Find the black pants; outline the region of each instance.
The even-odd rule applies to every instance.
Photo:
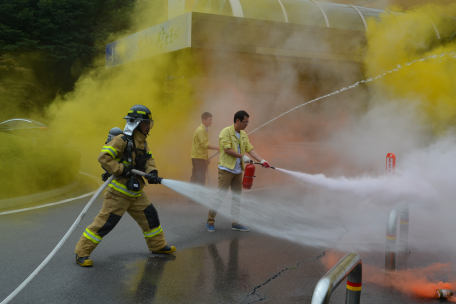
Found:
[[[192,167],[193,165],[192,171],[192,175],[190,181],[191,183],[195,183],[204,186],[205,184],[206,178],[206,174],[208,166],[207,161],[203,159],[198,159],[192,158]]]

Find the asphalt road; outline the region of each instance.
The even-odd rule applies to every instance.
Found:
[[[85,227],[90,224],[101,207],[102,198],[98,199],[66,243],[44,270],[10,303],[236,303],[309,303],[317,281],[328,271],[321,261],[331,252],[331,248],[309,248],[254,231],[240,232],[229,230],[230,221],[220,216],[217,220],[217,232],[209,233],[204,229],[207,209],[178,196],[148,194],[158,211],[168,244],[177,246],[178,251],[173,255],[153,255],[148,251],[139,227],[127,213],[115,229],[109,234],[92,254],[94,266],[90,268],[82,268],[75,263],[74,247]],[[5,298],[33,272],[65,234],[89,199],[82,199],[70,203],[18,213],[0,215],[0,301]],[[371,283],[364,283],[361,303],[439,303],[437,299],[419,298]],[[379,265],[383,264],[384,252],[371,252],[362,254],[363,261]],[[345,303],[345,283],[342,283],[331,296],[331,303]],[[411,254],[409,264],[419,265],[431,257],[427,255]],[[445,257],[446,261],[452,257]]]

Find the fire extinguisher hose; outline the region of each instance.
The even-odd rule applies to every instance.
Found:
[[[0,304],[7,304],[17,296],[35,277],[48,263],[62,246],[80,222],[87,212],[93,203],[113,179],[116,176],[112,175],[97,191],[84,208],[81,213],[73,224],[61,240],[57,245],[47,257],[24,282],[11,293],[7,298],[3,300]]]
[[[251,162],[252,164],[261,165],[263,164],[256,162]],[[276,168],[271,166],[270,168],[272,169],[276,169]]]

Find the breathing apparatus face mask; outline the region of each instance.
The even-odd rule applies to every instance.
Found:
[[[129,136],[132,136],[134,130],[138,127],[141,122],[141,119],[128,119],[127,117],[126,121],[126,125],[124,129],[123,133]]]
[[[141,133],[147,136],[152,128],[153,126],[153,120],[142,120],[137,128]]]
[[[123,133],[127,135],[132,136],[133,133],[136,128],[140,127],[141,122],[147,121],[150,123],[150,127],[149,131],[151,130],[154,124],[154,121],[152,120],[146,120],[138,118],[134,119],[128,119],[127,117],[126,121],[126,125],[124,129]]]
[[[154,122],[152,119],[150,122],[149,120],[150,126],[149,131],[152,130],[154,123]]]
[[[154,124],[154,121],[152,120],[148,121],[148,120],[136,119],[127,119],[125,128],[124,129],[123,133],[127,135],[132,136],[133,133],[136,128],[140,128],[140,126],[141,122],[146,121],[150,122],[150,127],[149,131],[151,130]]]

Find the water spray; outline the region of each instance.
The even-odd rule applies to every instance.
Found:
[[[397,72],[405,66],[409,66],[417,62],[421,62],[430,59],[439,59],[441,60],[448,56],[451,58],[456,58],[456,52],[451,52],[447,53],[443,53],[439,55],[431,55],[418,60],[414,60],[403,65],[398,64],[396,68],[388,71],[383,72],[377,76],[369,78],[365,80],[362,80],[350,86],[342,88],[336,91],[317,98],[299,105],[289,110],[270,120],[248,133],[248,135],[258,130],[264,126],[285,115],[301,107],[314,102],[340,93],[357,87],[362,84],[372,82],[375,80],[380,79],[389,74]]]
[[[369,194],[373,192],[382,192],[385,181],[368,179],[364,180],[360,187],[359,181],[349,180],[345,178],[337,180],[328,178],[323,175],[313,175],[285,170],[283,169],[271,167],[272,168],[287,173],[300,179],[306,181],[335,190],[351,190],[354,192],[362,191],[359,188],[372,188],[365,192]],[[7,304],[17,296],[41,271],[49,262],[63,245],[90,208],[93,203],[114,178],[112,175],[97,191],[84,208],[81,213],[61,240],[46,258],[25,281],[12,292],[8,297],[3,300],[0,304]],[[382,78],[388,74],[396,72],[406,66],[409,66],[415,63],[427,60],[437,59],[441,61],[448,58],[452,59],[456,58],[456,51],[439,55],[431,55],[421,59],[412,61],[403,65],[397,65],[397,68],[382,73],[375,77],[360,81],[350,86],[342,88],[336,91],[301,104],[285,112],[270,120],[248,133],[249,135],[268,124],[289,113],[301,107],[325,98],[357,87],[362,84],[372,82],[375,80]],[[453,291],[444,289],[435,291],[439,298],[448,298],[452,296]],[[411,189],[400,191],[400,194],[405,194],[409,195],[417,192],[420,193],[418,186],[428,186],[426,185],[417,185]],[[425,188],[422,193],[430,195],[434,194],[433,192],[427,193],[426,192],[435,189]],[[137,170],[132,170],[133,173],[142,176],[147,174]],[[168,187],[168,179],[161,182]],[[217,153],[210,157],[210,159],[219,154]]]
[[[340,93],[357,87],[363,84],[371,82],[375,80],[380,79],[389,74],[397,72],[405,66],[409,66],[418,62],[422,62],[427,60],[436,59],[442,60],[447,59],[446,57],[452,58],[456,58],[456,52],[449,52],[447,53],[443,53],[439,55],[431,55],[418,60],[414,60],[403,65],[398,64],[396,68],[388,71],[383,72],[375,77],[367,78],[369,79],[359,81],[354,84],[347,87],[344,87],[338,90],[333,92],[301,104],[281,114],[261,125],[255,129],[246,134],[249,135],[258,130],[266,125],[287,114],[299,108],[317,101]],[[220,152],[217,152],[208,158],[211,159],[216,156]]]

